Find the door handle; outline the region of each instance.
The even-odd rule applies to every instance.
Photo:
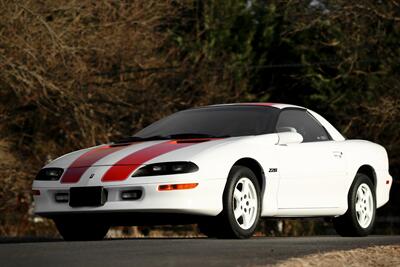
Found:
[[[342,158],[343,154],[343,152],[339,151],[333,151],[333,153],[334,157],[338,158]]]

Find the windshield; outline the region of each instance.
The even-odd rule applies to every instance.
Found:
[[[209,107],[185,110],[171,115],[152,124],[135,134],[133,138],[155,139],[182,138],[231,137],[264,134],[274,132],[274,126],[279,113],[279,109],[273,107],[259,106],[217,106],[215,107]]]

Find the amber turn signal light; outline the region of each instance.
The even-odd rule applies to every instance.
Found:
[[[189,183],[187,184],[175,184],[159,185],[158,188],[159,191],[164,191],[177,190],[192,189],[196,187],[197,187],[198,183]]]

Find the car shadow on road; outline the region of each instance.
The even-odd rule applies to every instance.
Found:
[[[0,237],[0,246],[1,244],[24,243],[34,243],[55,242],[93,242],[91,241],[66,241],[61,238],[35,237]],[[195,239],[197,240],[208,239],[210,238],[202,237],[144,237],[132,238],[129,237],[125,238],[106,238],[100,241],[105,242],[119,241],[126,240],[174,240]]]
[[[20,243],[29,243],[48,242],[60,242],[64,241],[64,240],[60,238],[56,238],[38,237],[3,237],[1,238],[0,239],[0,246],[1,244]]]

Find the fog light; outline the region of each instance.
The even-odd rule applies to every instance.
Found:
[[[124,200],[136,200],[140,199],[142,195],[142,191],[140,190],[131,190],[127,191],[122,191],[121,194],[121,199]]]
[[[67,193],[57,193],[56,192],[55,197],[56,202],[65,203],[69,201],[69,194]]]

